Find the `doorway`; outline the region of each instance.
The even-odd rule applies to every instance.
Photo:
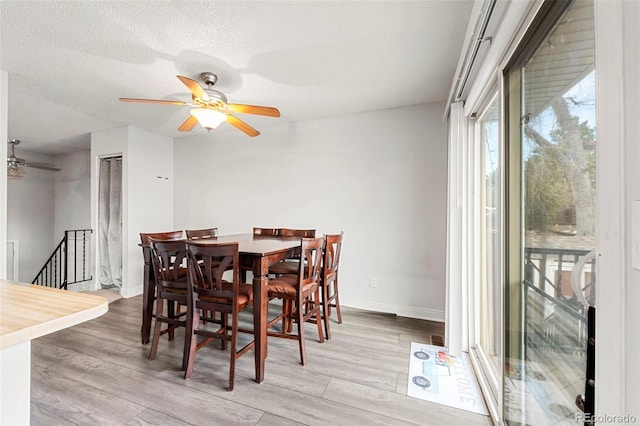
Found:
[[[122,156],[100,158],[99,168],[98,195],[98,259],[99,263],[98,274],[98,280],[101,289],[112,289],[120,291],[122,287],[122,162]]]

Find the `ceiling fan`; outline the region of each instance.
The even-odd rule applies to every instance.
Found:
[[[208,130],[212,130],[225,121],[251,137],[258,136],[260,132],[245,122],[236,117],[232,113],[252,114],[273,117],[281,117],[278,108],[242,104],[228,103],[227,97],[223,93],[211,88],[217,81],[217,76],[210,72],[203,72],[200,76],[208,88],[204,88],[195,80],[180,75],[176,76],[192,93],[192,103],[173,100],[162,100],[127,98],[119,98],[122,102],[145,103],[162,104],[195,107],[191,110],[190,115],[177,130],[184,132],[190,131],[199,123]]]
[[[23,167],[27,167],[40,169],[54,171],[60,171],[60,169],[51,164],[42,162],[28,162],[21,158],[15,157],[15,146],[21,143],[21,141],[17,139],[8,139],[8,143],[10,146],[10,154],[7,158],[8,173],[8,177],[13,178],[19,178],[24,176],[25,172]]]

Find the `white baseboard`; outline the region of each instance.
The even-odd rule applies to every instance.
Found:
[[[399,316],[441,322],[445,322],[445,312],[440,310],[436,310],[380,303],[355,299],[341,298],[341,305],[343,306],[372,311],[377,312],[391,313]],[[122,297],[127,298],[133,297],[142,294],[144,289],[141,286],[123,288],[121,293]]]
[[[121,289],[121,293],[122,297],[127,298],[133,297],[138,295],[143,294],[143,289],[142,285],[137,286],[133,287],[125,286],[123,284],[123,288]]]
[[[445,322],[445,313],[444,311],[404,306],[367,301],[355,299],[343,298],[341,296],[340,300],[341,306],[346,306],[354,308],[378,312],[391,313],[399,316],[434,321],[441,322]]]

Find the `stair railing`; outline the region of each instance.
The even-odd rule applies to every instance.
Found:
[[[69,284],[77,283],[87,281],[92,279],[91,273],[88,263],[89,259],[88,254],[92,229],[81,229],[79,230],[66,230],[64,236],[32,282],[33,284],[62,289],[67,289]]]

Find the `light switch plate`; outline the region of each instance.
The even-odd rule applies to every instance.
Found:
[[[632,232],[631,246],[632,254],[632,267],[637,270],[640,270],[640,200],[633,200],[632,203],[631,232]]]

